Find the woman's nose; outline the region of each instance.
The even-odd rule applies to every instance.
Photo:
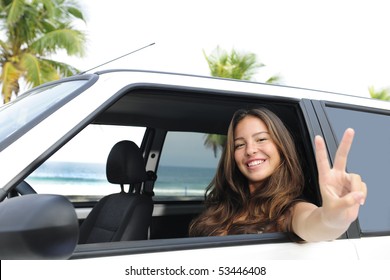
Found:
[[[246,151],[247,155],[250,155],[248,156],[255,154],[257,151],[256,145],[253,144],[255,143],[247,143],[246,146]]]

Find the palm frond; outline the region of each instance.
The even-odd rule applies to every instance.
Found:
[[[55,17],[56,9],[56,5],[58,5],[57,0],[39,0],[34,2],[36,2],[36,5],[39,5],[43,8],[41,8],[44,13],[46,18],[51,18]]]
[[[7,62],[5,63],[4,63],[0,77],[0,81],[2,84],[2,92],[4,103],[6,103],[10,101],[13,92],[18,93],[19,91],[19,83],[18,81],[22,72],[12,63],[11,62]]]
[[[60,76],[61,77],[68,77],[74,75],[75,75],[80,72],[80,70],[68,64],[61,62],[53,60],[45,59],[41,59],[43,60],[50,64],[56,71]]]
[[[17,23],[23,15],[25,11],[26,1],[24,0],[14,0],[10,2],[8,7],[6,7],[8,15],[7,16],[7,24],[9,25],[13,25]]]
[[[46,9],[50,9],[50,18],[55,19],[59,22],[69,22],[75,19],[77,19],[81,20],[85,22],[84,16],[79,6],[78,2],[71,0],[38,0],[42,2],[43,2]]]
[[[11,53],[9,47],[9,46],[6,41],[0,40],[0,60],[2,60]]]
[[[219,149],[221,149],[222,150],[226,143],[226,137],[225,135],[213,134],[206,134],[205,137],[204,144],[207,148],[211,148],[213,151],[215,157],[216,157]]]
[[[51,81],[57,80],[61,78],[61,76],[57,70],[57,69],[50,61],[46,60],[39,60],[41,71],[41,78],[43,83],[45,83]]]
[[[40,63],[38,58],[34,55],[30,53],[25,53],[21,56],[21,60],[20,62],[21,66],[25,71],[25,75],[26,82],[34,87],[39,85],[43,83],[41,69]]]
[[[85,22],[85,19],[82,12],[77,8],[76,8],[73,6],[69,6],[68,8],[67,6],[67,11],[76,18],[81,20]]]
[[[59,29],[48,33],[41,37],[31,44],[31,49],[38,54],[42,55],[46,55],[54,53],[60,49],[65,49],[68,55],[74,55],[83,56],[85,53],[84,45],[85,45],[86,38],[83,32],[77,30],[69,29]]]
[[[209,56],[206,55],[204,51],[203,52],[210,69],[210,72],[212,76],[220,77],[243,80],[250,80],[259,68],[265,65],[257,61],[257,56],[253,53],[240,53],[233,49],[230,53],[222,49],[218,46],[217,48],[213,50]]]
[[[382,90],[376,91],[375,88],[372,86],[369,87],[369,91],[371,98],[373,98],[388,101],[390,101],[390,88],[380,89]]]
[[[257,62],[257,58],[255,54],[253,53],[239,53],[235,50],[232,50],[229,61],[232,66],[232,78],[236,79],[245,80],[250,80],[255,73],[256,73],[257,69],[264,66],[264,64],[260,63]]]
[[[280,82],[281,81],[281,77],[279,75],[276,75],[272,76],[268,79],[267,79],[266,83],[275,84]]]

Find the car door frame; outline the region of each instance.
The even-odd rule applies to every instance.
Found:
[[[335,157],[336,152],[338,147],[338,142],[335,135],[333,131],[325,110],[325,102],[317,100],[308,100],[306,99],[302,101],[307,110],[307,117],[312,127],[312,134],[311,134],[313,146],[313,150],[315,150],[314,143],[314,139],[315,135],[319,135],[323,137],[325,141],[328,152],[328,158],[331,165],[333,165]],[[360,228],[359,224],[358,219],[352,223],[348,229],[340,238],[360,238]]]

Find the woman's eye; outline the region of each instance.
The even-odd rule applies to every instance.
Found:
[[[257,139],[257,142],[263,142],[267,140],[267,138],[261,138]]]
[[[240,144],[235,144],[235,149],[238,149],[244,146],[244,144],[242,143],[238,143]]]

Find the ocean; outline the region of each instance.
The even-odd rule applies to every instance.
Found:
[[[157,195],[168,195],[191,196],[203,196],[206,188],[209,184],[215,174],[215,168],[186,167],[160,166],[158,172],[158,178],[155,184],[154,190]]]
[[[92,195],[104,195],[110,193],[119,191],[119,186],[107,182],[105,171],[105,164],[101,163],[60,162],[51,161],[45,163],[32,173],[26,180],[39,193],[57,193],[65,195]],[[158,172],[158,178],[155,184],[154,191],[156,197],[163,196],[179,196],[184,197],[198,196],[203,196],[206,188],[214,176],[215,168],[186,167],[164,166],[160,166]]]

